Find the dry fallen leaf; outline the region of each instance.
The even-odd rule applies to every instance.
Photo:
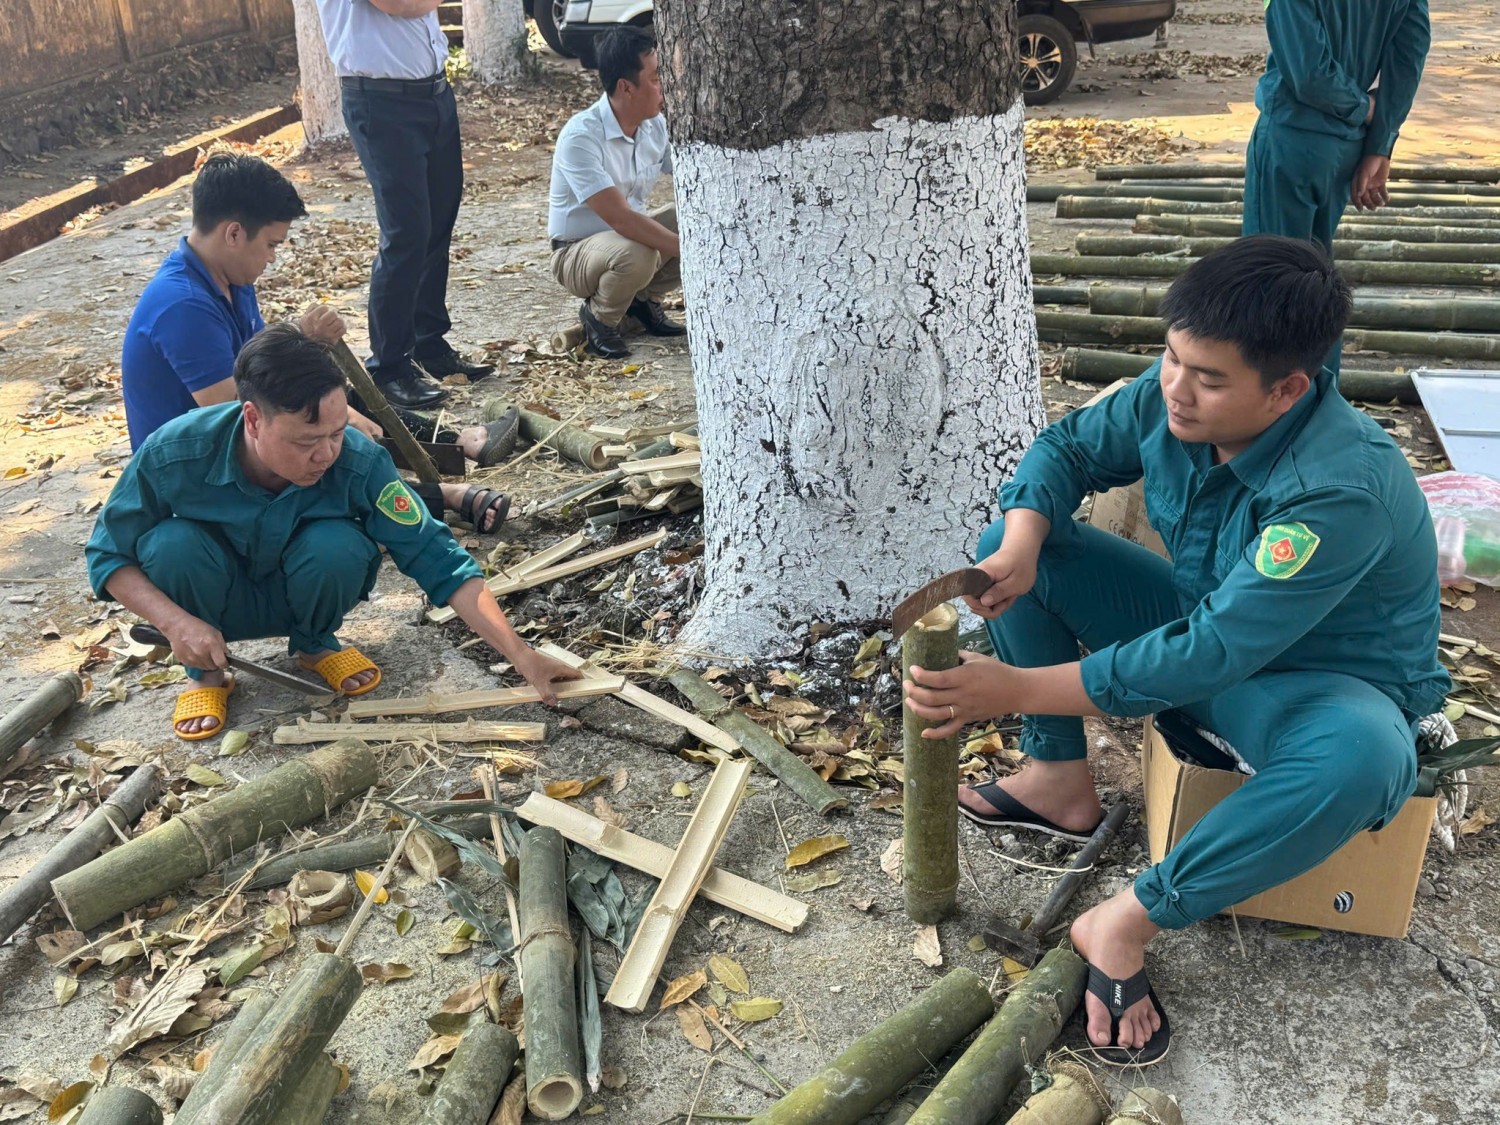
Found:
[[[677,1005],[676,1013],[683,1035],[692,1046],[702,1051],[709,1052],[713,1050],[713,1039],[702,1013],[694,1003]]]
[[[497,1108],[488,1125],[522,1125],[522,1120],[526,1105],[526,1083],[524,1075],[514,1079],[508,1084]]]
[[[1016,984],[1024,979],[1031,971],[1024,965],[1009,957],[1002,957],[1002,965],[1009,983]]]
[[[780,1012],[784,1003],[780,1000],[764,997],[756,997],[747,1000],[731,1002],[730,1007],[736,1017],[746,1023],[758,1022],[771,1018]]]
[[[791,893],[806,893],[838,885],[842,880],[842,873],[832,869],[824,869],[804,875],[787,875],[783,880],[786,890]]]
[[[420,1070],[441,1061],[454,1051],[462,1040],[462,1035],[445,1035],[434,1037],[423,1043],[409,1063],[407,1069],[412,1070]]]
[[[1479,832],[1484,828],[1497,822],[1482,806],[1460,823],[1459,828],[1461,836],[1469,836]]]
[[[392,981],[410,978],[413,974],[413,970],[405,964],[393,962],[384,963],[369,963],[361,966],[361,975],[366,983],[379,983],[383,985]]]
[[[206,970],[195,966],[186,966],[174,978],[166,979],[137,1008],[111,1028],[106,1045],[111,1057],[118,1058],[135,1046],[150,1039],[167,1034],[178,1018],[191,1008],[206,982]]]
[[[913,947],[913,954],[927,966],[934,968],[941,966],[943,961],[936,925],[928,925],[918,929]]]
[[[904,837],[898,837],[891,842],[882,854],[880,861],[881,869],[894,880],[897,884],[901,884],[903,877],[904,851]]]
[[[707,975],[701,970],[696,970],[671,981],[667,986],[660,1005],[661,1010],[678,1004],[690,997],[707,984]]]
[[[361,895],[368,897],[377,880],[375,875],[362,870],[355,870],[355,881]],[[381,887],[374,896],[374,905],[380,905],[386,903],[389,899],[389,895],[385,888]]]
[[[728,956],[721,954],[715,954],[710,957],[708,964],[710,972],[728,991],[744,995],[749,994],[749,983],[746,973],[740,964]]]
[[[600,775],[587,780],[573,779],[545,783],[544,790],[546,796],[555,799],[568,799],[585,794],[606,780],[604,776]]]
[[[686,798],[691,796],[692,792],[691,788],[685,781],[677,781],[671,788],[672,795],[679,798]]]
[[[792,849],[785,861],[785,867],[789,870],[795,867],[803,866],[831,853],[849,847],[849,840],[843,834],[830,834],[805,840]]]

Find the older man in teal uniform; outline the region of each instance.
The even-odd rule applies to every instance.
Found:
[[[184,740],[208,738],[224,727],[229,692],[226,641],[287,635],[290,652],[334,689],[357,696],[378,686],[380,670],[357,649],[343,647],[335,635],[347,611],[371,592],[380,566],[382,547],[436,604],[448,604],[551,702],[554,681],[576,678],[575,672],[523,644],[491,596],[476,563],[403,484],[387,452],[347,424],[345,381],[326,347],[287,324],[263,329],[240,350],[233,373],[239,401],[196,409],[161,426],[135,451],[100,514],[86,549],[90,582],[99,597],[114,599],[161,630],[197,685],[179,698],[172,728]]]
[[[1266,0],[1265,15],[1270,51],[1254,97],[1260,113],[1247,150],[1243,234],[1270,233],[1315,240],[1331,253],[1333,236],[1347,203],[1371,210],[1388,203],[1387,182],[1392,151],[1416,94],[1430,40],[1427,0]]]
[[[1163,359],[1125,389],[1046,428],[999,496],[1004,517],[985,532],[976,553],[995,584],[970,605],[986,619],[999,660],[972,656],[951,672],[912,671],[906,696],[934,737],[947,737],[967,722],[1024,711],[1023,749],[1032,761],[1016,776],[959,792],[962,811],[976,821],[1083,839],[1103,815],[1088,769],[1081,715],[1167,713],[1228,743],[1254,777],[1214,808],[1129,890],[1088,911],[1073,924],[1072,941],[1091,964],[1087,1034],[1105,1062],[1145,1064],[1164,1056],[1171,1032],[1144,972],[1144,947],[1160,928],[1183,928],[1310,869],[1361,831],[1380,827],[1398,812],[1416,784],[1416,721],[1441,706],[1450,681],[1436,660],[1439,614],[1435,537],[1425,501],[1399,449],[1377,424],[1344,401],[1319,361],[1342,329],[1352,300],[1347,286],[1315,243],[1254,235],[1197,262],[1173,285],[1162,306],[1167,346]],[[1085,495],[1143,478],[1148,518],[1171,552],[1171,560],[1070,518]]]

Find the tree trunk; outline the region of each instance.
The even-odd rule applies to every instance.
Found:
[[[80,699],[83,694],[82,678],[76,672],[64,672],[53,676],[33,692],[27,699],[0,718],[0,765],[4,764],[30,739]]]
[[[303,127],[308,148],[346,136],[347,129],[342,116],[340,85],[327,49],[315,0],[292,0],[295,22],[300,83],[299,90]]]
[[[523,5],[516,0],[462,0],[463,44],[473,75],[485,85],[516,83],[524,75],[523,63],[529,56]]]
[[[88,1099],[76,1125],[162,1125],[163,1119],[162,1111],[151,1097],[141,1091],[127,1087],[113,1086],[97,1090]]]
[[[958,825],[957,795],[960,733],[936,741],[922,737],[922,731],[935,724],[903,706],[905,781],[903,799],[903,889],[907,915],[920,924],[936,924],[955,910],[959,872],[957,839]],[[928,671],[946,671],[958,665],[958,612],[950,605],[941,605],[917,621],[902,638],[902,675],[907,678],[913,665]]]
[[[949,0],[875,0],[807,7],[790,20],[783,0],[662,0],[655,12],[671,128],[686,306],[704,452],[705,592],[679,640],[683,648],[743,656],[771,652],[812,621],[883,618],[913,580],[952,570],[994,514],[994,494],[1044,420],[1027,280],[1023,137],[1013,5]]]
[[[501,1095],[519,1052],[518,1041],[510,1031],[497,1025],[485,1023],[471,1028],[464,1036],[446,1067],[436,1090],[425,1106],[422,1121],[428,1125],[487,1125],[492,1111]]]

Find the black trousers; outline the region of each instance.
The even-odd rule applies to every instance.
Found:
[[[373,191],[380,234],[379,250],[371,274],[368,317],[373,356],[368,365],[375,380],[386,383],[409,372],[412,358],[438,358],[447,352],[446,334],[451,328],[446,302],[450,242],[463,188],[461,143],[454,95],[447,83],[437,83],[431,91],[414,82],[396,90],[361,87],[357,80],[345,80],[342,89],[343,115],[357,153]]]

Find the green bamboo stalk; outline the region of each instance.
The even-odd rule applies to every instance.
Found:
[[[1447,359],[1492,361],[1500,359],[1500,336],[1461,335],[1453,333],[1430,333],[1360,329],[1350,329],[1344,333],[1344,351],[1377,351],[1411,355],[1429,356]]]
[[[1460,263],[1347,261],[1339,263],[1339,272],[1352,284],[1395,284],[1407,286],[1427,285],[1457,288],[1494,288],[1500,284],[1500,266]],[[1193,259],[1185,257],[1121,257],[1038,254],[1031,257],[1032,276],[1176,278],[1191,266]]]
[[[1027,1067],[1043,1057],[1047,1049],[1082,1000],[1087,964],[1069,949],[1051,949],[1042,960],[1008,996],[998,1015],[986,1025],[962,1057],[956,1062],[910,1120],[910,1125],[988,1125],[1006,1102]]]
[[[1144,193],[1137,197],[1106,197],[1063,195],[1056,200],[1056,217],[1077,219],[1134,218],[1138,215],[1242,216],[1243,204],[1239,201],[1194,201],[1167,199]],[[1423,206],[1385,207],[1375,212],[1345,211],[1341,223],[1411,223],[1439,221],[1453,225],[1490,224],[1500,221],[1500,212],[1495,207]]]
[[[1165,179],[1178,180],[1209,176],[1244,179],[1244,163],[1196,162],[1178,162],[1152,165],[1106,165],[1096,168],[1095,175],[1098,181],[1117,181],[1127,179]],[[1500,183],[1500,167],[1457,163],[1437,165],[1392,164],[1389,179],[1396,181]]]
[[[1490,244],[1450,243],[1417,244],[1397,241],[1344,241],[1333,242],[1334,261],[1382,261],[1500,264],[1500,246]],[[1077,235],[1076,248],[1081,255],[1123,256],[1184,253],[1192,257],[1201,257],[1227,247],[1235,237],[1195,238],[1172,235],[1124,235],[1084,232]]]
[[[268,990],[256,990],[243,1004],[213,1052],[206,1070],[198,1078],[178,1111],[178,1117],[185,1122],[190,1121],[193,1115],[199,1112],[213,1090],[222,1083],[233,1059],[248,1040],[252,1031],[272,1008],[275,998]]]
[[[828,1065],[755,1118],[750,1125],[855,1125],[877,1106],[923,1072],[931,1062],[959,1043],[990,1016],[995,1007],[983,979],[964,967],[947,974],[906,1007],[858,1039]]]
[[[1074,305],[1087,305],[1089,301],[1089,289],[1085,286],[1064,286],[1034,285],[1033,290],[1033,302],[1037,305],[1053,304]]]
[[[8,761],[23,745],[60,715],[81,699],[83,694],[83,680],[76,672],[63,672],[53,676],[36,689],[20,704],[0,718],[0,766]]]
[[[1500,199],[1500,185],[1464,183],[1424,182],[1419,184],[1394,183],[1389,185],[1391,197],[1412,195],[1418,193],[1433,197],[1475,199]],[[1239,190],[1243,180],[1220,176],[1170,181],[1171,187],[1178,188],[1232,187]],[[1116,182],[1122,187],[1133,190],[1153,190],[1164,181],[1153,179],[1127,179]]]
[[[164,1115],[152,1098],[141,1091],[121,1086],[111,1086],[96,1090],[89,1096],[75,1125],[162,1125]]]
[[[593,470],[603,470],[610,462],[603,454],[604,440],[578,427],[526,410],[520,410],[520,431],[527,440],[541,443],[566,458]]]
[[[279,1105],[275,1119],[275,1125],[323,1125],[342,1077],[340,1069],[326,1053],[318,1053],[310,1062],[306,1071],[288,1099]]]
[[[1342,240],[1390,240],[1417,243],[1451,242],[1455,243],[1484,244],[1500,242],[1500,223],[1492,228],[1457,226],[1440,226],[1429,223],[1385,224],[1364,223],[1343,221],[1335,233],[1335,238]],[[1235,217],[1156,215],[1138,216],[1132,229],[1134,233],[1237,238],[1241,233],[1241,220]]]
[[[903,805],[904,848],[903,855],[903,889],[908,916],[921,925],[934,924],[954,912],[959,875],[957,839],[957,795],[960,734],[934,740],[922,737],[922,730],[939,724],[916,715],[908,705],[903,707],[904,782]],[[902,637],[902,679],[909,678],[912,665],[938,673],[958,666],[958,614],[951,604],[942,604],[921,618]]]
[[[1100,385],[1107,385],[1121,378],[1133,378],[1149,368],[1158,356],[1070,347],[1065,349],[1059,374],[1064,378]],[[1420,400],[1408,375],[1376,370],[1344,367],[1340,372],[1338,385],[1343,396],[1351,401],[1381,403],[1395,401],[1416,405]]]
[[[1134,184],[1125,182],[1072,185],[1028,185],[1027,203],[1053,202],[1064,196],[1090,196],[1099,198],[1172,200],[1182,202],[1241,203],[1243,190],[1239,186],[1152,182]],[[1500,195],[1489,190],[1458,193],[1443,191],[1432,185],[1414,186],[1412,190],[1393,189],[1385,206],[1395,208],[1422,207],[1460,207],[1493,209],[1500,206]]]
[[[538,827],[526,833],[520,856],[519,905],[521,929],[518,960],[525,991],[526,1081],[528,1105],[532,1114],[544,1120],[560,1120],[572,1114],[582,1099],[581,1060],[574,974],[575,950],[568,919],[563,839],[555,829]]]
[[[427,1125],[486,1125],[508,1079],[520,1050],[517,1038],[506,1029],[497,1025],[485,1023],[471,1028],[464,1036],[446,1067],[437,1088],[426,1104],[422,1121]]]

